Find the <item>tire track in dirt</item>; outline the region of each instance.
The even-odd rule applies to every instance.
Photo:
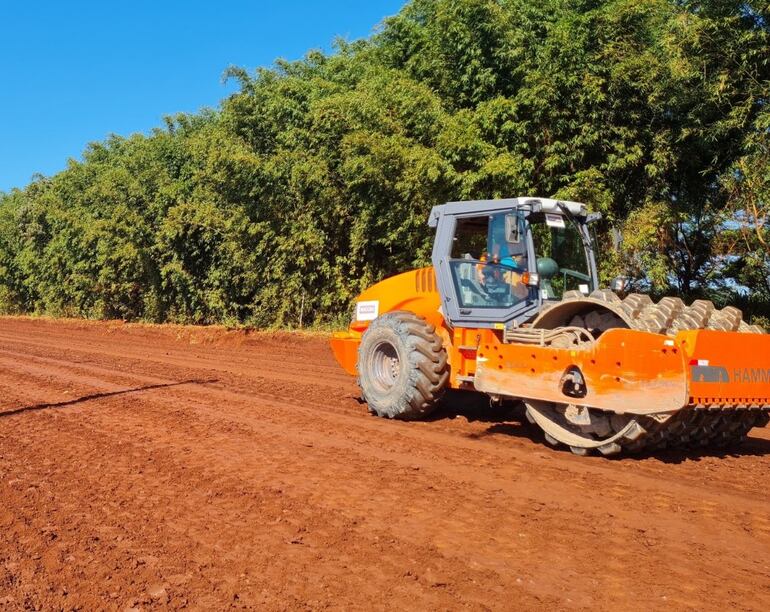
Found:
[[[250,480],[245,480],[230,469],[217,469],[215,455],[209,454],[205,462],[188,462],[184,467],[184,487],[188,488],[190,479],[199,473],[197,486],[191,489],[193,493],[209,490],[207,496],[215,498],[214,502],[196,498],[190,505],[180,506],[179,501],[186,497],[175,490],[172,495],[149,507],[145,503],[136,507],[129,513],[123,512],[118,516],[127,522],[135,515],[157,515],[158,505],[171,507],[181,514],[177,520],[172,512],[170,521],[168,512],[163,514],[164,525],[171,524],[169,539],[176,539],[180,529],[199,546],[206,544],[207,527],[211,517],[209,513],[199,517],[194,510],[211,502],[216,504],[220,520],[227,523],[228,532],[218,534],[215,545],[208,544],[209,551],[202,555],[197,555],[202,559],[218,559],[217,548],[226,547],[232,555],[242,540],[244,532],[248,533],[248,525],[243,524],[223,507],[223,501],[230,497],[232,489],[243,491],[249,489],[248,483],[256,480],[260,485],[288,500],[291,517],[288,526],[290,533],[280,534],[280,526],[268,529],[271,536],[282,535],[278,540],[269,542],[270,549],[293,543],[307,545],[307,541],[294,542],[292,535],[305,533],[311,528],[311,540],[332,529],[333,541],[349,533],[351,526],[356,524],[357,520],[344,519],[346,528],[334,527],[340,520],[339,513],[323,513],[320,507],[295,491],[287,497],[284,492],[286,485],[283,481],[286,475],[276,472],[280,479],[272,483],[266,481],[264,472],[252,471]],[[87,439],[94,450],[85,454],[84,465],[89,465],[92,460],[99,468],[104,468],[106,462],[98,459],[111,448],[120,447],[120,457],[148,457],[148,466],[140,465],[139,472],[142,482],[153,475],[151,470],[163,465],[165,479],[150,488],[165,492],[175,480],[174,457],[189,457],[190,447],[183,447],[170,454],[143,430],[143,423],[123,419],[121,434],[113,435],[102,431],[88,419],[84,418],[85,412],[79,419],[57,416],[58,444],[50,449],[58,455],[77,447],[80,440]],[[363,533],[350,540],[353,553],[362,541],[373,549],[381,547],[378,542],[382,541],[388,549],[399,547],[400,543],[389,533],[380,533],[368,527]],[[396,558],[405,560],[406,569],[415,566],[416,560],[408,558],[429,555],[431,565],[437,568],[432,571],[441,571],[441,556],[430,547],[420,546],[410,542],[407,550],[400,550]],[[399,567],[389,567],[389,557],[381,555],[370,572],[388,575],[390,579],[399,582],[405,570]],[[346,554],[355,560],[356,576],[366,575],[367,565],[372,563],[368,555],[356,558],[349,549]],[[92,480],[85,471],[86,489],[90,491],[99,488],[102,474],[99,474],[99,480]],[[128,482],[130,487],[139,484],[129,468],[123,475],[123,480]],[[404,603],[420,601],[420,592],[411,594]],[[271,525],[281,518],[280,512],[277,517],[271,515],[265,524]],[[146,498],[144,494],[133,491],[134,502]],[[487,593],[494,592],[496,584],[491,583],[483,590]],[[253,508],[248,517],[248,521],[258,519]],[[336,554],[333,543],[322,548]],[[366,584],[360,584],[357,592],[366,592]],[[272,461],[283,462],[286,457],[273,457]],[[411,575],[416,581],[420,577],[414,569]],[[428,562],[416,563],[421,571]],[[237,534],[230,542],[226,533]],[[351,577],[347,577],[344,582],[350,588]],[[312,509],[312,514],[303,518],[308,508]],[[313,563],[317,566],[318,560],[313,553]],[[129,406],[119,405],[118,410],[124,410]],[[342,597],[333,599],[338,602],[345,601]],[[451,605],[451,598],[442,605]],[[101,407],[95,411],[101,415]],[[191,433],[189,429],[179,433]],[[201,452],[202,448],[196,448],[195,452]],[[275,579],[281,584],[281,576]],[[413,579],[407,578],[408,585]],[[119,493],[112,489],[111,494]],[[460,582],[469,578],[463,577]],[[114,463],[110,468],[115,469]]]
[[[16,408],[139,387],[218,376],[219,382],[202,386],[190,384],[94,398],[87,402],[0,417],[0,462],[2,495],[19,502],[5,506],[0,524],[14,524],[14,558],[40,554],[54,517],[65,524],[87,499],[93,524],[127,543],[123,549],[97,546],[84,566],[66,582],[67,596],[47,588],[59,573],[43,567],[25,575],[19,561],[10,561],[10,592],[58,607],[78,596],[83,601],[157,605],[161,601],[261,607],[344,606],[501,607],[514,600],[526,608],[631,606],[717,609],[719,604],[762,609],[769,600],[767,501],[763,491],[743,488],[725,461],[754,474],[768,465],[766,447],[759,444],[757,454],[664,464],[655,459],[631,462],[584,461],[543,449],[529,439],[485,434],[490,423],[460,418],[419,424],[390,423],[364,417],[351,397],[349,378],[338,384],[324,375],[333,365],[323,341],[302,341],[302,352],[321,366],[309,372],[274,375],[272,368],[248,367],[251,353],[268,354],[277,339],[230,347],[197,347],[191,356],[188,341],[124,329],[104,331],[104,324],[79,325],[76,352],[65,343],[69,333],[48,334],[54,323],[39,324],[0,321],[0,387]],[[55,496],[41,510],[24,478],[9,487],[6,472],[13,465],[24,465],[31,482],[55,482]],[[134,580],[126,552],[149,548],[151,570],[143,580]],[[106,577],[97,571],[103,555],[118,589],[77,593],[78,576],[103,587]],[[87,545],[89,537],[86,521],[57,538],[75,551]],[[170,352],[169,366],[158,372],[158,353]],[[299,543],[285,544],[293,529],[299,530]],[[296,350],[276,342],[278,355]],[[298,524],[280,522],[285,509]],[[273,381],[272,394],[255,387]],[[298,392],[280,386],[294,379]],[[226,361],[226,353],[234,353],[235,368]],[[61,458],[52,468],[50,454]]]
[[[360,420],[360,410],[351,411],[352,403],[345,401],[334,411],[333,404],[321,403],[330,399],[328,393],[313,393],[310,400],[306,393],[293,393],[298,386],[280,387],[269,392],[256,391],[268,387],[268,380],[261,377],[253,377],[248,381],[234,380],[212,382],[206,387],[219,387],[217,393],[227,391],[229,396],[239,400],[250,401],[257,397],[264,401],[272,401],[276,409],[281,412],[289,411],[296,426],[301,424],[316,430],[321,420],[328,421],[329,427],[336,428],[356,423],[357,428],[351,435],[356,435],[359,430],[403,438],[407,438],[406,443],[411,448],[416,437],[424,444],[429,439],[443,446],[448,442],[443,434],[433,430],[440,428],[438,423],[422,424],[385,423],[374,419]],[[130,386],[155,385],[171,382],[171,379],[139,374],[122,369],[106,368],[91,362],[74,364],[64,360],[26,355],[27,360],[26,369],[31,368],[33,363],[42,363],[47,376],[57,371],[67,377],[97,374],[98,378],[87,378],[92,382],[98,382],[105,378]],[[569,479],[579,478],[583,470],[610,473],[617,477],[616,470],[607,470],[597,466],[612,465],[612,461],[576,459],[567,454],[563,467],[570,471]],[[211,372],[203,373],[189,369],[176,373],[174,380],[193,379],[204,380],[204,374],[215,375]],[[510,440],[503,436],[499,448],[503,451],[501,459],[509,458],[510,452],[517,452],[505,443]],[[479,449],[480,443],[456,440],[453,444],[461,444],[466,450]],[[558,460],[560,453],[540,452],[538,458]],[[7,355],[16,360],[25,354],[0,350],[0,357]],[[528,461],[532,459],[531,446],[516,459]],[[659,470],[652,481],[656,486],[665,475]],[[675,486],[682,484],[682,474],[670,479]],[[743,476],[728,483],[732,485],[745,484]],[[764,491],[764,483],[757,473],[758,490]],[[200,396],[201,392],[192,387],[187,393]],[[477,438],[482,436],[460,432],[463,437]],[[564,469],[558,469],[554,476],[565,477]],[[14,362],[5,362],[5,368],[14,367]],[[304,384],[298,387],[306,390],[314,387]],[[631,460],[629,464],[638,469],[638,462]],[[726,461],[705,457],[698,460]],[[273,418],[270,414],[263,414],[259,418]],[[324,433],[332,435],[336,429],[329,429]],[[210,401],[212,392],[204,392]],[[623,462],[615,462],[613,467],[623,465]],[[345,393],[337,398],[349,399]],[[19,375],[26,375],[25,371],[19,371]],[[708,491],[699,494],[709,496]],[[248,391],[240,393],[238,388]],[[541,465],[540,469],[551,469]]]
[[[156,378],[149,381],[147,382],[154,383],[160,382],[158,381],[161,380]],[[329,431],[328,434],[329,436],[333,435],[333,432]],[[310,425],[312,426],[312,422]]]

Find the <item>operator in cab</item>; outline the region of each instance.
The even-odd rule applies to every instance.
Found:
[[[509,289],[513,296],[518,300],[526,299],[530,290],[524,280],[524,274],[528,271],[526,249],[526,242],[520,239],[516,242],[507,240],[506,217],[511,215],[498,214],[490,217],[486,253],[482,254],[477,271],[478,283],[486,289],[498,291],[502,288]],[[514,217],[513,222],[519,225],[520,221]],[[517,236],[521,228],[516,227]]]

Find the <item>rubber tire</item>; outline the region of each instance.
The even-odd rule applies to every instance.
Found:
[[[374,320],[363,335],[358,351],[357,369],[359,374],[359,385],[370,412],[378,416],[406,420],[413,420],[424,418],[434,409],[444,393],[449,379],[449,369],[447,355],[440,338],[435,332],[435,327],[416,314],[406,311],[394,311],[383,315]],[[399,361],[399,374],[391,386],[379,384],[375,366],[377,348],[385,343],[395,348]]]

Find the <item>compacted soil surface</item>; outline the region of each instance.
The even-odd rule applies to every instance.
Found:
[[[363,609],[455,609],[532,610],[581,609],[770,610],[770,429],[755,429],[745,443],[729,452],[675,453],[621,459],[583,458],[546,447],[538,430],[522,421],[519,408],[493,409],[457,397],[426,423],[384,421],[369,415],[353,379],[336,366],[324,337],[193,328],[2,318],[0,328],[0,609]]]

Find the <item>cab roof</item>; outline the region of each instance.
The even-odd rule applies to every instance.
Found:
[[[562,214],[559,204],[563,205],[573,215],[577,217],[585,217],[587,213],[586,204],[564,200],[536,197],[519,197],[515,198],[465,201],[455,202],[450,202],[432,207],[429,219],[429,227],[436,227],[441,215],[456,216],[465,216],[469,214],[491,214],[516,208],[528,210],[535,212],[546,212],[556,214]]]

